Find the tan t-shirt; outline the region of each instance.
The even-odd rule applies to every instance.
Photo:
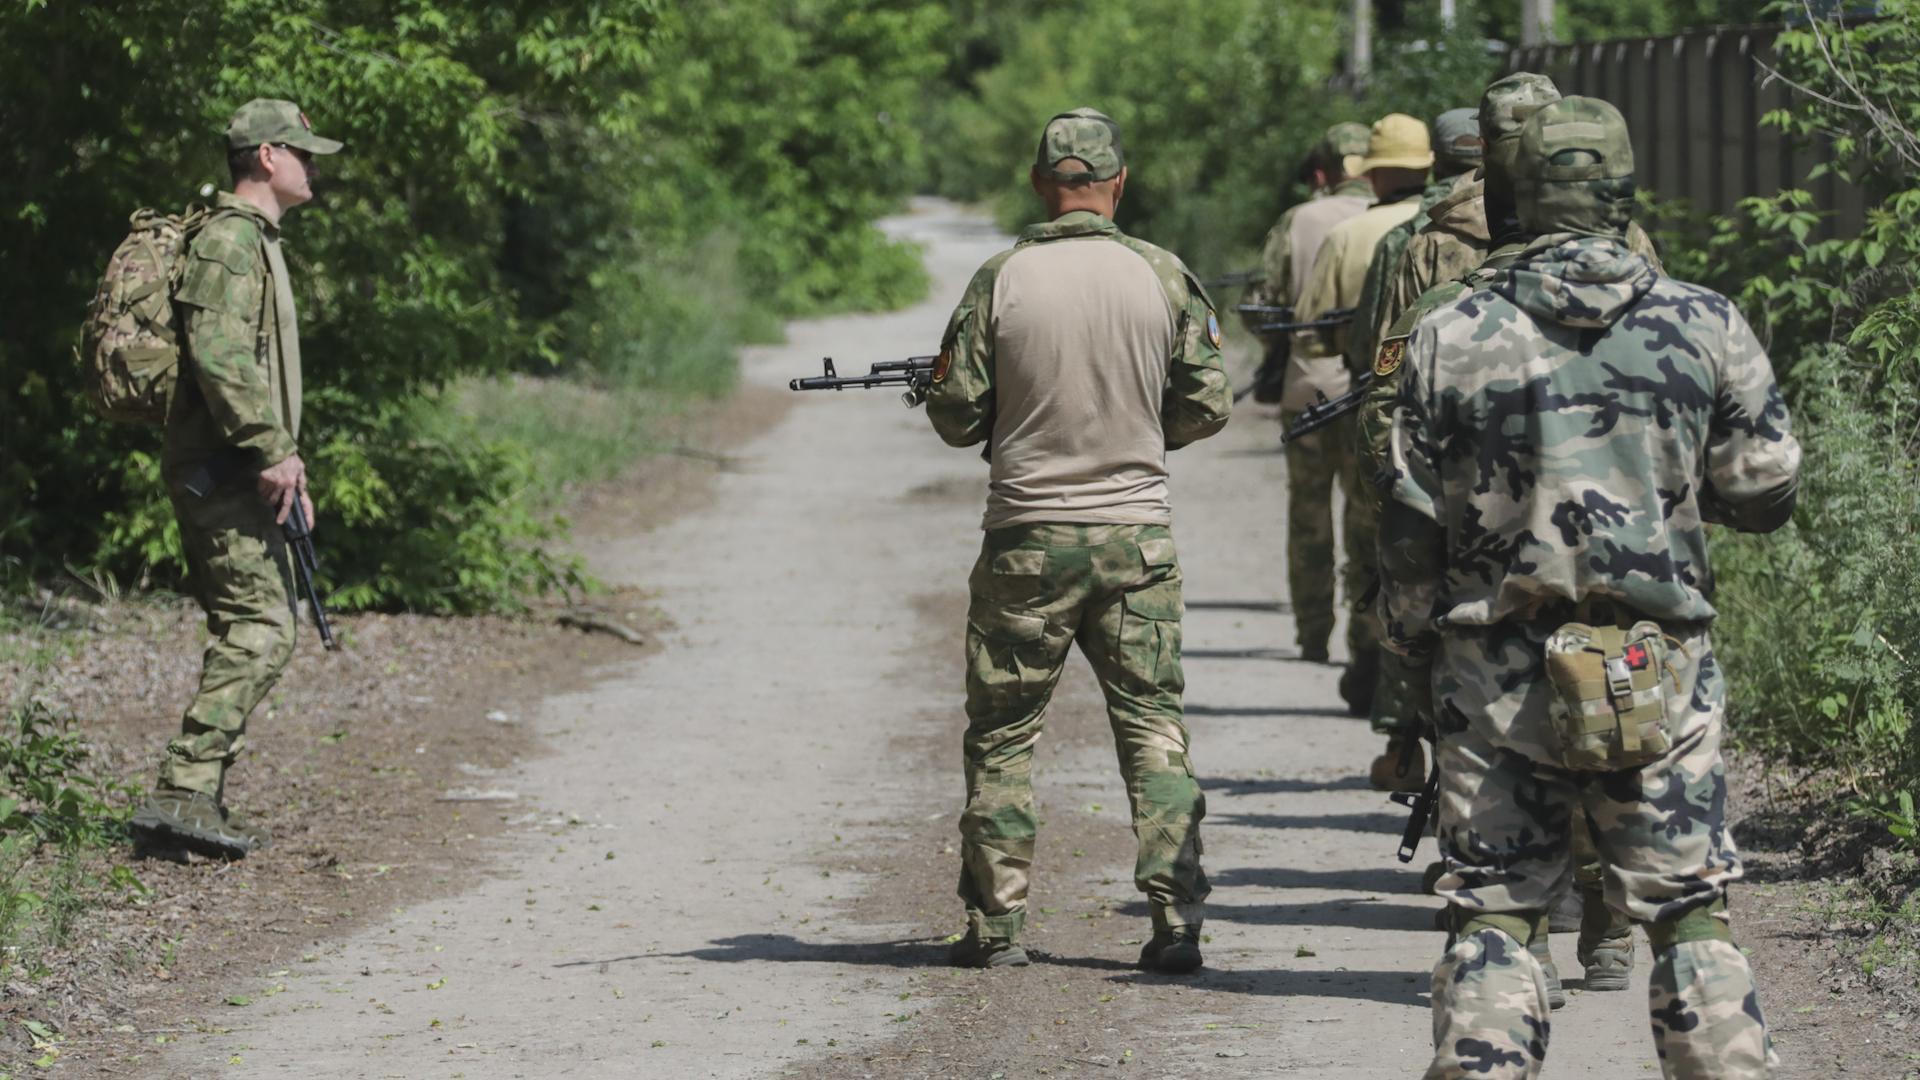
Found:
[[[1001,267],[993,289],[990,316],[994,342],[996,410],[991,441],[991,474],[985,528],[1042,522],[1170,524],[1161,404],[1177,317],[1151,265],[1133,250],[1103,237],[1085,237],[1028,246],[1016,250]]]

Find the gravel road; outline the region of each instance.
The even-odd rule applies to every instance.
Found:
[[[1034,938],[1046,961],[1016,972],[954,972],[938,966],[940,938],[960,925],[950,850],[959,803],[960,621],[986,472],[975,455],[946,448],[886,391],[809,397],[735,454],[709,499],[652,532],[583,541],[603,577],[650,588],[673,625],[661,651],[607,667],[591,690],[552,698],[526,719],[554,751],[493,782],[520,792],[494,874],[451,898],[393,912],[390,921],[232,991],[253,1001],[220,1017],[227,1030],[185,1037],[163,1061],[165,1075],[380,1077],[1032,1076],[1037,1075],[1416,1077],[1428,1054],[1427,973],[1441,944],[1416,873],[1392,859],[1402,813],[1363,780],[1377,740],[1337,710],[1336,667],[1295,660],[1281,570],[1283,469],[1272,419],[1246,408],[1223,435],[1174,456],[1175,529],[1187,578],[1188,714],[1209,799],[1207,858],[1214,880],[1207,971],[1191,981],[1144,977],[1127,969],[1146,919],[1131,891],[1124,802],[1091,681],[1077,657],[1057,702],[1038,780],[1043,810]],[[842,370],[929,350],[973,267],[1007,242],[981,220],[929,201],[890,226],[926,244],[932,299],[906,312],[795,323],[788,344],[747,354],[745,382],[776,387],[831,354]],[[1553,1020],[1552,1077],[1654,1075],[1642,992],[1575,996]],[[1557,946],[1563,971],[1577,975],[1568,939]]]

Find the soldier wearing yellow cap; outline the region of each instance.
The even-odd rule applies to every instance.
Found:
[[[1334,624],[1335,574],[1333,488],[1337,482],[1346,496],[1343,544],[1347,554],[1343,573],[1348,602],[1357,602],[1360,581],[1373,560],[1374,516],[1365,501],[1355,497],[1358,477],[1350,420],[1345,420],[1287,444],[1289,591],[1303,653],[1323,655]],[[1376,245],[1394,228],[1417,214],[1434,157],[1426,124],[1410,116],[1390,113],[1371,126],[1367,155],[1356,168],[1368,181],[1376,200],[1368,210],[1332,229],[1318,252],[1295,312],[1300,321],[1314,321],[1357,304]],[[1351,378],[1343,358],[1345,330],[1309,330],[1296,333],[1281,407],[1286,423],[1317,401],[1348,391]],[[1370,617],[1356,612],[1347,625],[1349,664],[1339,688],[1355,715],[1367,714],[1378,664],[1376,638]]]

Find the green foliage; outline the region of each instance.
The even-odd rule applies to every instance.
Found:
[[[1673,273],[1712,284],[1735,296],[1769,344],[1805,448],[1799,506],[1793,527],[1769,538],[1718,535],[1714,550],[1720,585],[1717,642],[1733,674],[1735,732],[1763,750],[1837,769],[1858,795],[1856,806],[1885,820],[1896,837],[1911,844],[1920,828],[1912,809],[1920,788],[1920,601],[1920,489],[1920,301],[1915,292],[1920,245],[1920,137],[1920,3],[1888,0],[1878,20],[1852,25],[1821,17],[1782,35],[1778,49],[1781,74],[1800,90],[1791,106],[1768,121],[1800,137],[1832,140],[1842,178],[1865,189],[1873,205],[1858,235],[1832,235],[1810,194],[1796,189],[1743,203],[1740,212],[1664,249],[1678,252]]]
[[[1125,229],[1171,248],[1204,273],[1225,271],[1228,258],[1252,248],[1278,213],[1300,153],[1330,121],[1322,104],[1339,49],[1339,24],[1333,11],[1318,5],[1280,5],[1268,0],[1229,0],[1200,4],[1075,0],[1014,20],[978,12],[962,21],[948,80],[960,89],[932,105],[930,144],[941,148],[930,167],[940,192],[967,200],[990,200],[1004,225],[1018,225],[1038,216],[1026,179],[1040,128],[1049,115],[1088,104],[1112,115],[1124,128],[1130,176],[1118,218]]]
[[[808,0],[670,6],[657,0],[582,0],[536,5],[500,0],[414,0],[372,7],[357,0],[225,0],[184,6],[152,0],[0,8],[0,124],[10,133],[0,152],[0,285],[15,304],[0,337],[0,429],[0,563],[14,582],[68,565],[102,567],[123,579],[178,580],[178,548],[155,466],[155,433],[107,428],[84,410],[70,354],[77,323],[101,266],[135,206],[179,207],[201,183],[226,183],[221,130],[234,107],[254,96],[291,97],[348,150],[321,163],[320,197],[285,223],[307,363],[303,443],[322,508],[326,564],[344,604],[454,611],[514,606],[528,589],[572,581],[573,570],[550,553],[562,525],[525,496],[545,481],[530,470],[527,449],[435,414],[451,381],[515,372],[553,373],[670,396],[719,393],[731,383],[732,346],[796,313],[905,303],[925,288],[915,251],[885,239],[870,223],[909,192],[919,163],[920,130],[904,122],[945,17],[928,0]]]
[[[1083,104],[1101,108],[1122,124],[1129,155],[1129,181],[1118,216],[1122,228],[1174,250],[1205,275],[1245,264],[1280,211],[1308,194],[1298,178],[1307,151],[1334,122],[1406,112],[1428,121],[1447,108],[1474,105],[1497,64],[1475,27],[1478,7],[1464,2],[1456,28],[1441,28],[1437,13],[1421,9],[1407,25],[1381,37],[1375,76],[1361,95],[1331,86],[1345,41],[1340,9],[1319,3],[1230,0],[1202,4],[1076,0],[1016,19],[989,4],[960,5],[946,94],[934,98],[925,122],[942,151],[929,162],[933,183],[944,195],[990,202],[1003,225],[1013,227],[1031,220],[1039,208],[1026,183],[1038,133],[1048,115]]]

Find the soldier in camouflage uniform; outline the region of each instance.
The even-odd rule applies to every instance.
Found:
[[[1433,124],[1435,155],[1434,178],[1423,193],[1415,216],[1392,229],[1376,244],[1347,337],[1345,353],[1350,374],[1358,376],[1370,368],[1377,343],[1374,331],[1377,315],[1385,305],[1387,288],[1412,236],[1429,221],[1428,210],[1470,178],[1481,160],[1483,147],[1476,110],[1466,107],[1441,114]],[[1380,657],[1368,718],[1373,731],[1389,738],[1388,750],[1370,765],[1370,784],[1379,791],[1418,791],[1425,780],[1425,768],[1418,738],[1418,718],[1403,664],[1390,654]],[[1355,586],[1350,599],[1362,618],[1371,617],[1367,608],[1377,590],[1377,567],[1370,558],[1355,561]],[[1355,483],[1353,497],[1378,510],[1376,488],[1370,482]],[[1363,482],[1371,477],[1370,470],[1355,468]]]
[[[1379,667],[1378,635],[1372,614],[1356,605],[1368,589],[1374,552],[1375,506],[1357,495],[1359,481],[1350,414],[1324,429],[1287,442],[1288,514],[1288,582],[1295,620],[1302,642],[1325,641],[1335,624],[1335,487],[1345,496],[1339,525],[1345,557],[1339,578],[1351,611],[1346,634],[1349,660],[1337,687],[1353,716],[1368,716]],[[1357,304],[1377,242],[1397,226],[1415,216],[1434,157],[1427,125],[1405,114],[1388,114],[1371,126],[1367,157],[1359,164],[1377,198],[1365,212],[1334,227],[1319,251],[1297,308],[1301,321],[1313,321]],[[1309,405],[1347,393],[1352,380],[1343,358],[1349,326],[1295,332],[1287,388],[1281,403],[1284,422],[1290,426]]]
[[[1367,125],[1348,122],[1332,125],[1310,155],[1313,192],[1308,201],[1286,209],[1268,233],[1261,258],[1262,279],[1245,295],[1245,304],[1293,311],[1322,242],[1333,226],[1363,212],[1373,200],[1368,182],[1353,172],[1364,155],[1369,135]],[[1242,324],[1262,343],[1265,355],[1253,387],[1256,402],[1278,404],[1284,387],[1290,353],[1290,334],[1254,328],[1287,320],[1287,314],[1242,312]],[[1310,659],[1326,660],[1324,643]]]
[[[1543,974],[1529,949],[1547,905],[1568,878],[1571,821],[1585,818],[1604,857],[1606,903],[1645,927],[1652,945],[1651,1021],[1656,1051],[1667,1078],[1762,1078],[1774,1062],[1746,959],[1732,943],[1725,894],[1742,869],[1725,817],[1726,775],[1720,755],[1725,688],[1707,633],[1714,613],[1705,523],[1769,532],[1790,518],[1801,454],[1765,353],[1734,305],[1719,293],[1669,279],[1628,248],[1624,234],[1634,194],[1631,147],[1619,111],[1598,99],[1570,98],[1534,113],[1523,128],[1514,189],[1523,225],[1539,237],[1483,288],[1441,306],[1419,322],[1402,353],[1377,360],[1402,372],[1390,444],[1391,496],[1383,511],[1383,601],[1390,647],[1431,661],[1442,779],[1438,826],[1447,868],[1435,891],[1448,900],[1453,937],[1433,976],[1434,1054],[1428,1078],[1538,1076],[1551,1030]]]
[[[1427,312],[1488,285],[1535,240],[1513,211],[1514,172],[1524,118],[1561,97],[1551,81],[1540,75],[1519,72],[1496,81],[1483,93],[1479,121],[1490,142],[1481,171],[1466,185],[1434,206],[1432,223],[1419,234],[1401,266],[1400,285],[1435,274],[1467,270],[1426,290],[1403,312],[1390,297],[1381,314],[1395,316],[1377,348],[1374,381],[1359,416],[1361,472],[1376,481],[1366,486],[1375,492],[1387,470],[1387,445],[1398,378],[1398,359],[1415,324]],[[1576,819],[1572,835],[1576,886],[1553,908],[1551,932],[1579,932],[1577,955],[1584,969],[1584,988],[1589,991],[1621,991],[1629,987],[1634,950],[1631,921],[1608,907],[1602,899],[1603,866],[1584,821]],[[1390,776],[1405,788],[1424,772],[1424,758],[1412,730],[1386,731],[1389,742],[1370,770],[1374,777]],[[1408,684],[1425,676],[1411,674],[1404,660],[1384,660],[1382,682],[1388,699],[1418,700],[1425,692]],[[1534,944],[1556,1009],[1566,998],[1543,934]],[[1627,225],[1628,248],[1662,269],[1650,240],[1636,222]],[[1501,225],[1501,241],[1490,251],[1486,250],[1488,205]]]
[[[969,925],[949,956],[956,966],[993,967],[1028,963],[1020,945],[1037,824],[1031,785],[1032,754],[1069,647],[1077,642],[1104,690],[1138,843],[1135,884],[1150,900],[1153,933],[1139,957],[1144,969],[1179,974],[1201,967],[1200,930],[1208,887],[1200,862],[1204,798],[1196,780],[1182,713],[1181,576],[1170,528],[1165,451],[1214,434],[1226,424],[1232,404],[1214,308],[1199,283],[1176,256],[1120,233],[1111,219],[1127,178],[1118,125],[1092,109],[1053,116],[1044,128],[1031,178],[1051,217],[980,267],[948,322],[927,400],[929,418],[944,441],[958,447],[986,442],[991,469],[983,548],[971,576],[966,642],[967,728],[963,743],[967,790],[959,888]]]
[[[301,400],[300,352],[292,290],[280,246],[280,219],[287,210],[312,198],[313,156],[337,152],[342,144],[315,135],[304,114],[292,102],[257,99],[239,109],[225,133],[235,190],[219,194],[213,218],[193,237],[174,298],[184,331],[183,370],[164,429],[162,463],[193,585],[210,633],[199,688],[161,762],[156,791],[132,818],[136,840],[182,844],[237,858],[267,843],[266,832],[230,816],[223,799],[226,770],[244,749],[247,718],[275,684],[294,650],[295,608],[282,526],[296,497],[313,521],[298,444]]]

